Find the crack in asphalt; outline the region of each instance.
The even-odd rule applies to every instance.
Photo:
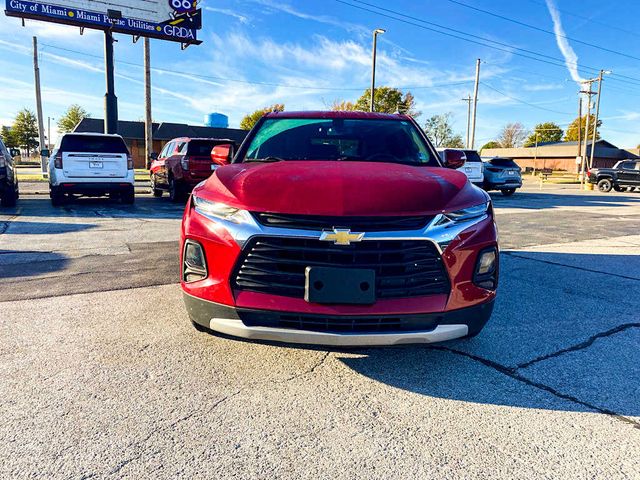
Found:
[[[514,370],[524,369],[529,367],[536,363],[563,355],[563,354],[580,350],[587,348],[593,344],[598,339],[610,336],[631,328],[640,328],[640,323],[626,323],[628,324],[623,324],[609,330],[594,335],[590,337],[585,341],[564,349],[562,349],[550,354],[544,355],[534,359],[517,365]]]
[[[632,277],[624,275],[608,272],[570,265],[565,264],[548,260],[537,259],[529,257],[524,255],[520,255],[509,251],[502,251],[499,253],[506,255],[517,258],[529,260],[542,263],[574,269],[587,272],[601,274],[629,280],[640,281],[637,277]],[[537,252],[531,252],[534,253],[539,253]]]
[[[466,352],[447,347],[434,345],[427,348],[434,350],[444,351],[471,359],[510,377],[511,378],[527,385],[544,391],[564,400],[572,402],[597,412],[610,416],[615,419],[640,429],[640,422],[603,407],[600,407],[581,400],[571,395],[560,392],[554,388],[539,382],[534,381],[522,375],[517,372],[518,367],[508,367],[488,359]]]

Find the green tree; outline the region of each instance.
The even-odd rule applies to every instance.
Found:
[[[584,140],[584,135],[586,127],[586,116],[583,116],[581,123],[579,118],[576,118],[567,128],[564,138],[565,141],[577,141],[579,138],[579,130],[580,132],[580,139]],[[592,137],[595,126],[594,125],[594,117],[591,116],[589,124],[589,139],[593,138]],[[597,128],[596,133],[596,139],[601,139],[599,130],[602,125],[602,120],[599,119]],[[577,126],[580,125],[580,128]]]
[[[19,148],[19,143],[16,138],[11,128],[6,126],[3,126],[0,133],[0,137],[1,137],[3,142],[7,148]]]
[[[497,141],[493,140],[486,143],[486,144],[482,146],[480,150],[488,149],[492,149],[501,148],[501,144]]]
[[[67,133],[73,131],[78,124],[85,118],[90,114],[79,105],[73,103],[67,110],[59,119],[57,123],[59,133]]]
[[[11,131],[12,131],[16,141],[20,147],[24,147],[27,151],[27,155],[29,155],[31,150],[36,148],[39,143],[37,139],[38,135],[37,120],[35,114],[26,108],[19,111],[16,116]]]
[[[463,148],[464,146],[463,140],[461,134],[454,134],[452,125],[451,124],[451,113],[444,113],[446,114],[434,115],[427,119],[424,126],[424,130],[428,137],[433,143],[435,147]]]
[[[421,112],[417,111],[415,107],[415,98],[410,92],[404,93],[400,89],[383,86],[375,89],[374,103],[376,112],[391,113],[402,113],[410,115],[416,118],[421,115]],[[360,98],[354,103],[354,110],[363,111],[370,111],[371,89],[366,89]]]
[[[242,119],[240,123],[240,128],[246,130],[250,130],[265,114],[274,111],[280,112],[285,110],[285,104],[274,104],[274,105],[257,110],[249,114],[245,115]]]
[[[534,130],[524,142],[525,147],[536,145],[536,136],[538,143],[551,142],[557,142],[561,141],[564,133],[560,126],[553,122],[546,122],[535,125]]]

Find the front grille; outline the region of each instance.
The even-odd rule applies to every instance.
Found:
[[[238,310],[238,314],[244,324],[252,327],[256,326],[325,332],[358,332],[379,333],[405,331],[422,331],[434,329],[442,319],[442,315],[432,314],[385,316],[333,316],[248,310]]]
[[[448,293],[450,289],[448,278],[438,251],[430,241],[408,240],[365,241],[345,246],[336,245],[315,239],[264,236],[251,239],[242,251],[232,278],[233,287],[237,289],[300,298],[304,298],[305,270],[307,266],[375,269],[376,278],[376,299],[397,298],[434,294]]]
[[[430,216],[373,217],[359,216],[329,216],[303,215],[253,212],[253,216],[261,225],[283,228],[313,230],[330,230],[334,228],[348,228],[354,231],[365,232],[380,231],[415,230],[423,228],[434,217]]]

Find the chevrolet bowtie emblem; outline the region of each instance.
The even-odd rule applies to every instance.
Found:
[[[335,245],[349,245],[353,242],[359,242],[364,238],[365,233],[352,233],[350,229],[340,229],[334,228],[332,232],[326,231],[321,232],[320,241],[333,241]]]

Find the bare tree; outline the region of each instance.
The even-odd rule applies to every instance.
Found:
[[[497,139],[502,148],[513,148],[522,146],[527,138],[529,133],[520,122],[506,124],[502,129]]]

